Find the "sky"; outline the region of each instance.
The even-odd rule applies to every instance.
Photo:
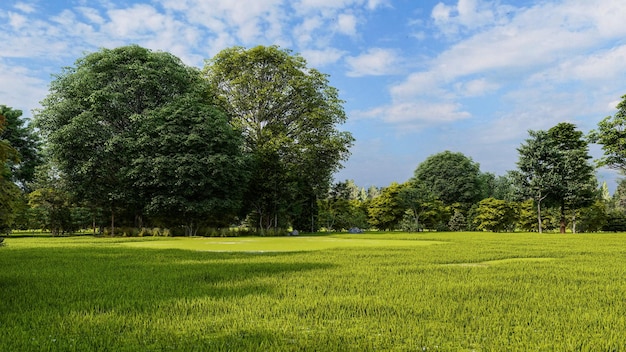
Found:
[[[234,46],[276,45],[305,57],[308,66],[329,75],[330,85],[338,89],[348,120],[338,129],[350,131],[356,139],[349,159],[335,176],[336,181],[351,179],[360,187],[386,186],[393,182],[405,182],[411,178],[416,167],[429,156],[446,150],[462,153],[481,165],[481,171],[501,175],[516,168],[517,149],[528,136],[528,130],[546,130],[560,122],[570,122],[586,133],[605,117],[615,114],[617,105],[626,93],[626,5],[620,0],[197,0],[0,0],[0,103],[23,111],[26,118],[30,118],[48,92],[48,85],[64,66],[72,66],[78,58],[100,49],[135,44],[157,51],[171,52],[190,66],[200,67],[221,50]],[[597,176],[613,189],[620,174],[601,168]],[[592,145],[590,150],[595,159],[603,155],[599,146]]]

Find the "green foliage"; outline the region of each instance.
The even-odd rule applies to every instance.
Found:
[[[480,200],[484,188],[481,182],[481,177],[479,165],[461,153],[455,153],[448,151],[447,151],[430,156],[416,168],[414,175],[413,182],[421,182],[438,199],[442,201],[447,205],[451,205],[455,203],[460,203],[468,206]]]
[[[0,139],[0,233],[9,233],[13,225],[20,196],[20,192],[17,186],[11,180],[11,172],[8,164],[19,162],[18,152],[12,147],[8,141]],[[0,114],[0,135],[1,137],[6,126],[6,121],[4,116]]]
[[[133,153],[135,138],[142,118],[196,89],[201,80],[200,71],[184,66],[179,59],[168,53],[155,52],[133,45],[110,50],[104,49],[87,55],[77,60],[74,66],[65,68],[51,83],[50,92],[42,103],[42,109],[37,112],[34,121],[46,139],[49,152],[66,181],[66,185],[76,199],[85,202],[91,207],[109,209],[114,220],[114,212],[139,214],[145,205],[128,171],[137,155]]]
[[[171,102],[142,116],[136,115],[132,122],[137,124],[135,143],[132,148],[134,157],[129,168],[129,174],[142,199],[146,200],[145,209],[148,215],[158,219],[169,227],[182,225],[187,228],[186,235],[195,235],[199,227],[208,221],[215,225],[231,222],[241,205],[241,200],[247,177],[244,161],[241,150],[241,138],[237,131],[231,128],[224,113],[213,107],[200,91]]]
[[[330,185],[333,173],[341,167],[341,162],[347,159],[353,139],[350,133],[338,131],[336,125],[343,123],[346,118],[337,90],[329,85],[328,76],[307,67],[304,58],[274,46],[268,47],[259,46],[249,49],[236,47],[224,50],[207,62],[204,71],[209,81],[217,90],[217,96],[222,106],[232,117],[231,124],[243,132],[245,152],[252,157],[249,167],[252,172],[245,203],[247,212],[254,212],[255,227],[267,229],[285,227],[291,222],[306,223],[305,218],[314,218],[316,200],[325,196]]]
[[[405,212],[400,195],[401,192],[404,186],[394,182],[382,190],[381,194],[370,202],[368,210],[369,222],[373,228],[381,230],[393,230],[399,225],[403,218]]]
[[[618,110],[614,116],[609,116],[605,118],[598,123],[598,129],[590,132],[588,137],[591,142],[601,144],[604,155],[598,162],[598,166],[605,166],[619,170],[626,173],[626,95],[624,95],[621,102],[616,107]]]
[[[13,109],[4,105],[0,105],[0,116],[4,116],[5,120],[5,127],[4,131],[0,131],[0,140],[4,140],[10,144],[16,151],[19,162],[9,161],[8,165],[10,169],[12,181],[19,185],[26,192],[30,191],[29,183],[33,181],[36,167],[43,162],[40,151],[40,145],[39,136],[35,132],[31,125],[24,126],[25,120],[21,118],[23,111]]]
[[[465,231],[467,228],[467,222],[464,215],[460,212],[461,211],[456,210],[450,219],[448,223],[448,228],[449,226],[450,231]]]
[[[517,215],[515,206],[506,201],[493,198],[488,198],[479,202],[476,216],[474,220],[477,230],[485,230],[494,232],[509,231],[514,231]]]
[[[541,216],[542,204],[546,203],[557,206],[560,210],[559,221],[560,232],[565,233],[566,220],[565,215],[567,210],[574,210],[591,205],[597,197],[597,181],[594,174],[594,168],[589,162],[590,157],[587,143],[583,138],[582,132],[576,130],[576,126],[570,123],[560,123],[546,131],[529,131],[530,138],[518,149],[519,155],[518,170],[509,173],[521,198],[533,198],[537,205],[537,218],[539,224],[543,223]],[[541,225],[538,232],[542,232]]]

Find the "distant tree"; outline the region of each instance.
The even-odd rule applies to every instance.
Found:
[[[329,85],[328,76],[306,66],[306,61],[300,56],[274,46],[268,47],[258,46],[250,49],[235,47],[224,50],[207,62],[204,72],[208,80],[217,90],[217,96],[222,106],[230,115],[232,125],[243,132],[245,153],[251,156],[250,162],[251,177],[245,201],[246,208],[251,212],[258,227],[268,229],[286,226],[290,223],[303,223],[308,217],[303,212],[306,206],[315,207],[318,199],[325,198],[331,183],[333,173],[341,167],[341,162],[347,159],[353,139],[350,133],[339,131],[336,126],[346,121],[346,117],[337,90]],[[307,213],[315,213],[314,208]]]
[[[446,205],[451,205],[455,203],[460,203],[468,207],[472,204],[480,200],[483,192],[481,185],[481,176],[479,165],[461,153],[455,153],[446,151],[430,156],[417,167],[414,174],[413,180],[423,183],[433,194],[436,198],[440,200]]]
[[[525,141],[518,149],[519,157],[517,164],[518,170],[511,171],[509,175],[515,184],[517,192],[522,199],[530,198],[534,200],[536,207],[536,215],[538,232],[542,234],[542,203],[550,194],[558,181],[558,177],[554,165],[558,152],[549,140],[549,134],[545,131],[529,131],[530,138]]]
[[[398,194],[400,202],[403,208],[407,210],[408,217],[412,222],[411,226],[406,227],[419,231],[423,226],[420,222],[421,218],[427,211],[431,210],[432,205],[435,198],[431,191],[423,182],[414,179],[414,180],[405,183]]]
[[[477,210],[477,214],[474,220],[478,230],[485,230],[494,232],[509,231],[513,229],[517,219],[516,209],[513,205],[506,201],[493,198],[488,198],[479,202]]]
[[[4,105],[0,105],[0,115],[5,116],[5,129],[0,135],[0,140],[6,140],[17,152],[19,163],[9,161],[8,165],[10,169],[12,180],[22,188],[27,193],[30,191],[29,184],[33,179],[36,167],[43,162],[41,155],[39,138],[33,129],[31,125],[24,126],[26,120],[21,118],[23,111],[13,109]]]
[[[609,116],[605,118],[598,123],[598,129],[590,132],[588,136],[590,141],[601,145],[605,155],[598,161],[598,166],[605,166],[619,170],[624,174],[626,171],[626,95],[624,95],[621,102],[617,106],[618,110],[614,116]]]
[[[597,232],[601,230],[606,225],[607,221],[608,212],[607,203],[602,200],[596,200],[591,206],[578,210],[578,214],[575,216],[579,219],[577,228],[579,232]],[[573,228],[573,232],[577,232],[576,228]]]
[[[405,212],[405,208],[403,206],[399,195],[403,188],[403,186],[395,182],[393,182],[387,187],[383,189],[380,195],[372,200],[369,206],[368,212],[370,224],[375,228],[381,230],[393,230],[399,225]]]
[[[467,223],[465,217],[460,211],[456,210],[450,219],[448,225],[451,231],[462,231],[466,229],[467,227]]]
[[[518,221],[517,225],[520,230],[529,232],[538,230],[537,217],[537,212],[534,207],[534,203],[533,199],[527,199],[527,200],[517,204],[518,210]]]
[[[576,130],[576,126],[570,123],[560,123],[548,130],[549,136],[552,146],[557,152],[557,159],[553,161],[553,166],[556,172],[556,182],[550,193],[550,199],[560,208],[560,232],[565,234],[566,226],[566,211],[572,211],[592,205],[598,196],[598,182],[595,176],[594,168],[589,161],[591,157],[588,150],[588,143],[583,137],[583,133]]]

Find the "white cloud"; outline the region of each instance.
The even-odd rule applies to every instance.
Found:
[[[36,108],[32,104],[42,100],[47,93],[46,84],[44,81],[36,77],[35,73],[26,68],[7,64],[0,59],[0,82],[3,82],[0,86],[0,96],[2,100],[0,104],[9,106],[24,111],[24,117],[29,117],[31,109]]]
[[[348,66],[348,70],[347,75],[352,77],[369,76],[376,76],[392,74],[398,71],[398,65],[400,62],[399,54],[395,50],[378,48],[373,48],[358,57],[350,56],[345,59]]]
[[[378,119],[397,126],[402,126],[402,130],[405,132],[416,130],[444,123],[448,123],[469,118],[471,115],[469,112],[461,110],[461,105],[449,102],[413,101],[413,102],[399,103],[380,107],[365,111],[355,111],[353,117],[356,119],[367,119],[371,118]]]
[[[348,14],[339,14],[337,21],[337,28],[340,33],[350,36],[355,36],[356,34],[357,19],[354,15]]]
[[[511,101],[508,107],[513,113],[501,117],[503,122],[498,126],[504,131],[511,129],[511,133],[498,133],[499,137],[519,135],[520,126],[533,126],[533,122],[527,122],[535,117],[537,126],[544,126],[556,121],[583,117],[585,112],[591,114],[598,106],[589,102],[592,97],[603,103],[615,91],[606,92],[600,84],[621,77],[626,73],[626,46],[618,45],[626,35],[626,26],[617,27],[618,19],[626,18],[626,7],[618,5],[620,0],[611,0],[600,6],[594,3],[574,0],[555,3],[540,3],[528,8],[510,9],[510,17],[503,15],[503,8],[480,1],[461,0],[452,7],[439,2],[430,14],[438,25],[449,25],[448,29],[470,28],[475,30],[471,36],[461,39],[428,62],[426,68],[408,75],[406,79],[390,87],[392,101],[398,108],[386,107],[386,111],[405,111],[407,105],[428,98],[435,106],[448,107],[437,111],[443,116],[448,116],[452,122],[458,117],[455,113],[462,111],[466,99],[490,96],[495,99],[503,89],[521,98]],[[554,85],[579,82],[560,93]],[[560,103],[573,108],[553,108]],[[420,120],[420,116],[402,113]],[[593,92],[593,87],[597,87],[600,92]],[[542,97],[533,97],[539,91]],[[496,105],[492,99],[489,104]]]
[[[36,10],[35,6],[33,4],[29,4],[21,2],[19,2],[14,5],[14,8],[24,13],[30,14],[31,13],[35,12]]]
[[[323,50],[304,50],[301,54],[307,61],[308,66],[311,67],[317,68],[321,67],[338,62],[345,54],[345,52],[341,50],[334,48],[328,48]]]

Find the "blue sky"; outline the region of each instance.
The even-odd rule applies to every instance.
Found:
[[[394,181],[403,182],[409,179],[417,165],[430,155],[446,150],[464,153],[480,164],[482,170],[500,175],[516,167],[517,148],[527,137],[527,130],[547,129],[562,121],[575,123],[584,133],[594,128],[599,120],[616,112],[615,106],[626,92],[626,8],[622,0],[498,0],[238,0],[92,0],[3,0],[0,4],[0,103],[22,110],[27,118],[46,95],[51,76],[86,53],[133,43],[152,49],[171,52],[189,65],[202,67],[205,60],[225,48],[237,45],[249,47],[275,44],[301,54],[310,66],[330,75],[331,84],[339,90],[349,120],[342,128],[351,131],[356,139],[350,159],[336,176],[336,180],[353,179],[360,186],[385,186]],[[618,175],[608,170],[599,170],[598,177],[613,186]],[[592,154],[598,158],[602,151],[596,146],[591,147]]]

